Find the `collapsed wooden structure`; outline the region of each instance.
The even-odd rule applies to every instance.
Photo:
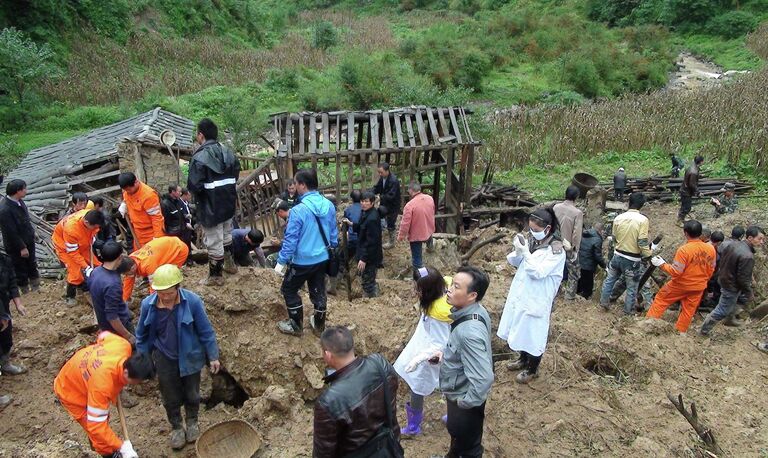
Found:
[[[683,179],[666,176],[653,177],[648,177],[628,178],[625,193],[628,194],[632,192],[643,192],[647,200],[656,200],[664,202],[669,202],[674,200],[679,194]],[[698,182],[698,186],[702,197],[709,197],[721,194],[725,183],[731,183],[735,185],[735,190],[738,195],[755,189],[753,185],[735,177],[717,178],[711,178],[703,175]],[[600,185],[611,191],[613,190],[613,183],[603,183]],[[609,194],[613,197],[613,192]]]
[[[311,168],[317,172],[321,191],[345,199],[352,190],[371,188],[378,179],[377,169],[380,162],[388,162],[400,180],[404,196],[409,182],[421,182],[423,192],[432,194],[437,210],[436,219],[439,231],[456,232],[462,230],[464,213],[470,203],[476,148],[482,144],[473,138],[467,115],[472,112],[461,107],[414,107],[358,112],[337,111],[323,112],[276,113],[270,117],[277,143],[273,145],[276,153],[239,180],[237,187],[239,195],[239,219],[253,227],[261,226],[264,233],[272,233],[278,225],[272,209],[275,198],[284,188],[285,180],[302,168]]]

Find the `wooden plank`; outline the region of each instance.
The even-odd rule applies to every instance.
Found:
[[[446,208],[446,212],[451,212],[457,210],[450,205],[450,203],[453,199],[449,197],[453,191],[452,181],[453,173],[453,164],[455,153],[454,147],[447,150],[446,167],[445,202]]]
[[[326,154],[330,152],[330,136],[329,121],[329,117],[327,113],[323,113],[321,116],[322,126],[322,132],[323,140],[322,153]]]
[[[375,150],[380,148],[379,135],[379,126],[378,115],[373,112],[370,116],[370,128],[369,132],[370,136],[370,147]]]
[[[348,171],[347,176],[348,194],[352,191],[353,187],[354,169],[354,157],[350,154],[347,158]]]
[[[348,113],[347,118],[347,150],[355,150],[355,130],[354,113]]]
[[[441,136],[448,136],[450,135],[450,131],[449,126],[444,115],[444,111],[443,108],[437,108],[436,110],[437,112],[441,130]]]
[[[292,144],[292,122],[290,118],[286,116],[285,137],[285,144],[287,151],[287,155],[290,159],[293,155]]]
[[[417,126],[420,140],[423,147],[429,144],[428,138],[426,132],[421,110],[422,109],[417,109],[415,116]]]
[[[340,115],[336,115],[336,142],[335,147],[336,151],[340,151],[340,143],[342,135],[341,120],[341,119]]]
[[[390,121],[390,117],[388,111],[384,110],[382,113],[382,117],[384,130],[384,136],[385,146],[388,148],[392,148],[394,145],[392,137],[392,131]]]
[[[427,108],[426,111],[429,126],[432,137],[432,143],[439,144],[438,140],[440,136],[437,127],[433,113],[431,108]]]
[[[394,114],[394,119],[397,145],[400,149],[404,147],[403,135],[401,123],[401,116],[398,112]]]
[[[449,113],[451,124],[453,128],[454,132],[454,134],[456,137],[456,141],[459,143],[463,143],[461,134],[456,118],[455,113],[452,107],[449,107]]]
[[[317,138],[316,119],[314,114],[312,114],[309,120],[309,131],[308,133],[310,142],[309,143],[309,154],[312,155],[317,154]]]
[[[56,189],[66,189],[70,186],[83,183],[94,181],[118,175],[122,172],[119,170],[114,170],[99,175],[91,176],[80,178],[68,182],[68,185],[58,185],[60,184],[48,185],[49,186],[66,186]],[[45,187],[41,187],[34,190],[35,193],[40,192],[46,190]]]
[[[406,114],[405,117],[406,123],[406,127],[409,139],[409,146],[413,148],[414,147],[416,147],[416,143],[415,138],[413,127],[411,119],[410,114]]]
[[[336,187],[337,203],[341,202],[341,157],[337,149],[335,157]]]
[[[101,189],[91,192],[88,193],[89,197],[92,197],[96,195],[107,194],[113,192],[119,191],[121,189],[119,185],[114,185],[116,186],[113,186]]]
[[[464,172],[464,195],[463,200],[468,207],[472,193],[472,181],[474,166],[474,145],[470,144],[464,146],[464,153],[466,153],[466,159],[461,160],[464,164],[463,170]]]
[[[299,136],[298,141],[298,147],[297,151],[301,154],[305,154],[305,146],[306,140],[305,126],[303,117],[300,117],[298,121]]]

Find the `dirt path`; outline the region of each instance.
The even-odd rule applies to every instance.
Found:
[[[661,322],[619,317],[619,312],[601,313],[595,301],[565,303],[558,300],[552,321],[550,343],[542,363],[540,377],[527,387],[516,384],[504,361],[496,363],[496,380],[488,403],[484,443],[489,457],[536,456],[699,456],[699,442],[691,428],[666,399],[666,393],[682,393],[687,401],[696,401],[702,419],[708,423],[728,456],[759,457],[768,453],[765,386],[768,379],[768,359],[751,345],[762,338],[759,325],[751,323],[740,329],[717,327],[711,340],[676,333],[670,323],[677,317],[672,311]],[[274,325],[285,313],[278,292],[279,280],[268,270],[242,271],[221,290],[194,287],[204,268],[187,269],[188,285],[203,296],[221,344],[224,365],[251,397],[242,408],[221,404],[201,413],[202,428],[233,417],[246,418],[257,427],[265,441],[257,457],[311,457],[313,399],[320,393],[317,377],[322,366],[317,339],[308,332],[301,339],[280,335]],[[58,368],[73,351],[94,337],[77,331],[91,322],[93,316],[85,304],[67,309],[59,298],[63,285],[48,282],[41,292],[24,297],[31,315],[16,320],[16,357],[31,370],[20,377],[0,377],[0,392],[13,394],[15,402],[0,414],[0,457],[91,457],[84,434],[54,402],[51,385]],[[380,352],[393,361],[409,338],[417,316],[410,281],[383,279],[380,284],[387,295],[375,300],[358,299],[349,304],[344,297],[330,298],[330,323],[354,324],[358,353]],[[165,443],[169,430],[154,382],[134,390],[140,405],[127,411],[129,429],[142,457],[193,457],[192,446],[174,454]],[[503,260],[511,247],[511,230],[499,244],[484,248],[472,261],[492,274],[491,288],[484,302],[498,324],[513,271]],[[446,452],[449,438],[440,420],[446,406],[437,393],[426,400],[424,435],[403,442],[408,457],[428,457]],[[653,222],[653,231],[665,233],[664,256],[669,259],[683,236],[674,224],[675,206],[650,204],[645,210]],[[403,243],[387,254],[388,264],[381,277],[391,276],[409,266],[408,248]],[[764,216],[741,214],[713,221],[711,227],[729,230],[735,223]],[[427,256],[427,263],[443,267],[453,262],[454,253],[444,249]],[[494,353],[510,353],[504,342],[494,337]],[[694,209],[708,218],[712,208],[705,204]],[[761,253],[759,278],[765,278],[765,256]],[[210,379],[205,376],[204,391],[208,396],[212,389]],[[110,423],[118,431],[119,425],[114,411]],[[402,385],[398,398],[404,399],[408,391]],[[397,412],[403,423],[404,410]],[[702,323],[698,315],[693,326]]]
[[[727,71],[715,64],[704,60],[687,52],[681,52],[678,56],[675,63],[676,70],[671,73],[666,89],[671,90],[694,90],[716,86],[738,75],[749,72],[743,71],[735,71],[731,70]]]

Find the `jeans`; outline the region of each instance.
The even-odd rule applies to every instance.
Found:
[[[415,271],[423,266],[423,242],[410,242],[410,247],[412,259],[412,266]]]
[[[327,304],[326,287],[325,281],[327,260],[317,264],[305,266],[295,265],[290,265],[282,283],[281,292],[285,300],[289,318],[295,322],[300,328],[303,324],[303,306],[299,291],[306,281],[308,287],[310,300],[314,307],[315,319],[318,324],[325,322],[325,316]]]
[[[735,291],[723,288],[721,289],[720,299],[715,309],[709,314],[707,318],[712,320],[718,322],[726,318],[734,312],[737,306],[737,302],[741,291]]]
[[[169,422],[174,430],[182,428],[181,406],[184,405],[187,425],[198,420],[200,400],[200,384],[201,372],[182,377],[180,376],[178,360],[174,360],[167,357],[156,348],[152,353],[152,358],[155,364],[161,397]]]
[[[456,401],[447,400],[447,429],[451,437],[450,449],[445,458],[459,458],[482,457],[483,453],[482,441],[484,418],[485,403],[479,406],[468,409],[463,409],[458,406]]]
[[[616,254],[612,258],[608,268],[608,275],[603,285],[600,300],[600,304],[607,308],[611,294],[616,283],[621,278],[623,278],[626,286],[626,292],[624,310],[624,314],[632,314],[635,308],[638,287],[643,265],[641,261],[633,261]]]
[[[219,261],[224,259],[224,246],[228,247],[232,245],[232,220],[231,219],[212,227],[207,227],[203,226],[204,236],[204,243],[207,248],[210,260]]]
[[[678,215],[678,220],[682,220],[691,212],[692,208],[692,196],[685,195],[681,193],[680,196],[680,200],[681,204],[680,209]]]
[[[589,270],[581,269],[578,283],[577,294],[578,294],[587,299],[591,298],[594,288],[594,284],[595,270]]]

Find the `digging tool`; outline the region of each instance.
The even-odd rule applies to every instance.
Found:
[[[643,287],[647,281],[652,275],[656,268],[652,263],[645,271],[641,277],[638,286],[638,292],[642,290]],[[663,238],[663,234],[659,234],[652,242],[653,245],[658,245]]]
[[[129,435],[128,433],[127,424],[121,399],[119,393],[118,395],[117,402],[117,406],[121,427],[124,439],[124,441],[130,441]]]

